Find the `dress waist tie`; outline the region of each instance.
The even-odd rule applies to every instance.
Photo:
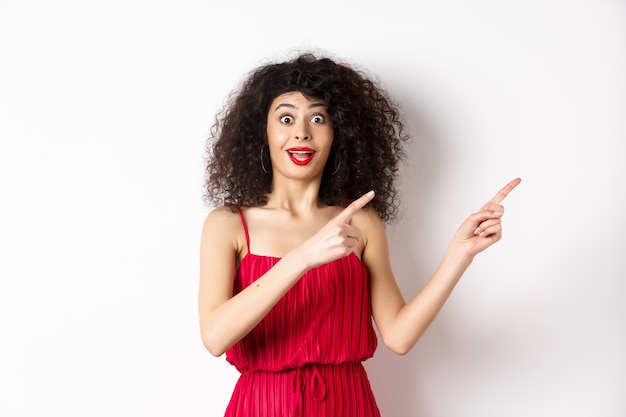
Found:
[[[315,364],[311,364],[304,367],[299,367],[295,369],[293,381],[293,392],[296,397],[295,405],[294,416],[298,416],[302,415],[303,404],[306,393],[307,385],[311,394],[312,400],[321,401],[326,397],[326,386],[323,378],[318,368]],[[310,375],[307,375],[307,369],[311,369]]]

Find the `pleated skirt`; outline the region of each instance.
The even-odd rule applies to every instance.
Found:
[[[308,364],[302,367],[279,372],[249,371],[242,373],[235,387],[232,397],[225,413],[225,417],[381,417],[365,370],[360,362],[350,362],[334,365]]]

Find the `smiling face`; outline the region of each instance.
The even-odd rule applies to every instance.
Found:
[[[333,127],[324,102],[319,99],[306,97],[299,92],[290,92],[281,95],[274,99],[269,109],[267,121],[267,135],[274,177],[280,176],[288,178],[301,179],[321,179],[325,165],[327,161],[333,141]]]

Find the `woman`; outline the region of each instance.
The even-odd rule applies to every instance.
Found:
[[[304,54],[290,61],[265,65],[252,72],[218,118],[212,130],[207,171],[207,199],[217,207],[207,217],[202,231],[199,301],[200,324],[203,343],[214,356],[225,356],[241,373],[225,416],[380,416],[362,362],[373,355],[377,342],[372,323],[373,319],[387,348],[401,355],[409,351],[432,322],[474,256],[501,238],[502,200],[521,180],[513,180],[480,210],[469,216],[457,231],[433,277],[415,297],[405,303],[392,273],[383,221],[393,220],[397,205],[395,179],[407,137],[398,111],[384,90],[362,72],[331,59]]]

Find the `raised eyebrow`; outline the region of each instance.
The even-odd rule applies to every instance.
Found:
[[[277,106],[276,107],[274,111],[278,111],[281,108],[286,107],[292,109],[297,109],[298,107],[292,104],[288,103],[282,103]],[[308,106],[308,109],[316,108],[318,107],[322,107],[326,108],[326,104],[322,102],[315,102]]]

